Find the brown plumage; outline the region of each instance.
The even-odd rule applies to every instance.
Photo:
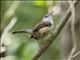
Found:
[[[39,30],[46,27],[50,27],[52,24],[50,22],[46,21],[42,21],[34,27],[31,37],[32,38],[39,39],[37,38],[42,37],[40,36],[46,33],[44,32],[45,33],[41,33]]]

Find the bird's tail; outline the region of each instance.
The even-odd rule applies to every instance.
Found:
[[[32,29],[27,29],[25,30],[21,30],[12,32],[12,34],[24,33],[27,33],[32,34]]]
[[[24,33],[28,33],[25,31],[16,31],[12,32],[12,34]]]

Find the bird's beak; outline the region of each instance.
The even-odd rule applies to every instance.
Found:
[[[52,11],[47,15],[49,16],[53,14],[53,11]]]

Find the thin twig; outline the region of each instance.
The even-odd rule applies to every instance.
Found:
[[[78,56],[79,54],[80,56],[80,51],[79,51],[73,55],[72,58],[74,58]]]
[[[76,50],[76,44],[77,46],[76,42],[75,29],[74,27],[75,23],[74,25],[75,21],[75,7],[73,3],[73,1],[68,1],[71,8],[71,14],[72,12],[71,18],[72,16],[71,23],[71,29],[73,42],[73,47],[70,54],[69,55],[68,60],[72,60],[72,57]]]

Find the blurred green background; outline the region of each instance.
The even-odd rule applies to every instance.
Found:
[[[18,20],[17,21],[13,28],[10,30],[10,32],[18,30],[22,30],[26,29],[31,28],[36,25],[39,21],[41,21],[44,15],[47,14],[48,6],[47,8],[46,1],[39,1],[41,2],[37,1],[21,1],[16,9],[14,13],[11,17],[7,18],[9,17],[4,17],[5,13],[10,7],[12,5],[13,1],[9,1],[5,0],[7,1],[1,1],[1,13],[0,11],[1,15],[1,31],[2,33],[4,29],[8,24],[12,18],[12,17],[16,16]],[[11,35],[9,36],[11,41],[11,43],[8,48],[7,51],[7,55],[10,55],[15,56],[16,59],[14,60],[30,60],[33,55],[36,54],[39,48],[39,46],[36,40],[34,39],[30,39],[30,35],[26,34],[15,34],[17,35],[12,35],[12,37],[10,37]],[[55,41],[39,59],[40,60],[60,60],[60,45],[59,36],[56,41],[55,39]],[[55,18],[53,15],[53,18],[56,26],[56,24],[57,24],[59,20],[59,16],[55,16]],[[5,42],[7,43],[10,41]],[[53,1],[54,3],[56,2],[54,1]]]

